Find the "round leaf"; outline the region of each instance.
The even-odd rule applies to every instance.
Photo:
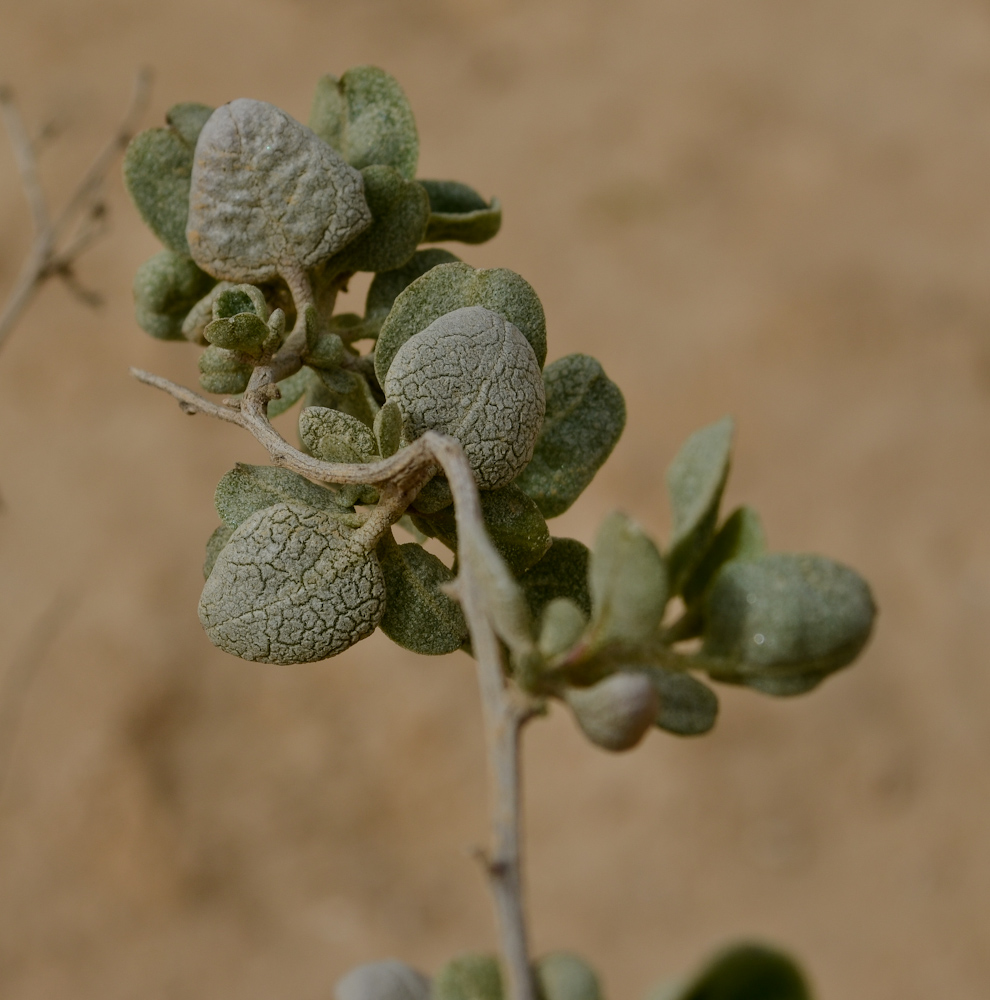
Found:
[[[580,727],[590,741],[605,749],[616,752],[634,748],[653,724],[659,709],[659,697],[649,679],[641,672],[617,672],[588,688],[567,688],[565,697]]]
[[[215,279],[203,272],[187,255],[168,250],[163,250],[140,266],[134,278],[133,289],[137,322],[147,332],[158,339],[173,340],[184,339],[183,322],[194,306],[216,284]]]
[[[234,529],[256,512],[280,503],[297,502],[338,515],[343,515],[344,511],[335,493],[308,480],[289,470],[272,466],[256,466],[239,463],[223,476],[216,489],[214,499],[217,511],[223,522]]]
[[[334,1000],[428,1000],[430,993],[430,982],[425,976],[405,963],[395,960],[384,960],[363,964],[351,970],[337,982],[334,988]]]
[[[305,407],[300,414],[299,431],[301,440],[308,453],[326,462],[357,463],[366,463],[377,457],[377,443],[373,433],[365,423],[355,417],[335,409],[320,407]]]
[[[217,109],[203,127],[197,143],[192,172],[187,237],[191,255],[202,268],[217,277],[233,281],[258,283],[310,269],[343,248],[370,224],[372,217],[364,198],[362,176],[313,133],[272,104],[240,98]]]
[[[565,952],[555,952],[542,957],[535,965],[535,983],[539,1000],[603,1000],[601,988],[594,970],[578,956]]]
[[[380,331],[375,356],[375,365],[379,383],[383,385],[393,359],[403,344],[445,314],[469,306],[482,306],[500,315],[519,330],[530,343],[541,369],[546,357],[546,324],[542,306],[532,287],[516,273],[506,269],[476,270],[462,261],[435,266],[405,288],[397,297]]]
[[[365,324],[377,330],[390,311],[397,296],[412,282],[439,264],[458,262],[458,258],[447,251],[437,248],[418,251],[402,266],[392,270],[377,273],[369,286],[365,304]]]
[[[711,730],[715,723],[719,708],[717,696],[710,688],[689,674],[665,670],[657,667],[647,669],[646,674],[657,692],[659,699],[659,707],[654,724],[664,730],[680,736],[701,735]]]

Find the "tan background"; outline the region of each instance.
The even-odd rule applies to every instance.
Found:
[[[630,429],[594,486],[554,530],[590,540],[604,512],[620,505],[662,537],[668,529],[662,470],[689,431],[730,411],[739,419],[732,501],[757,505],[776,547],[822,551],[856,566],[873,582],[882,611],[875,640],[857,667],[790,703],[727,690],[716,734],[700,742],[655,735],[635,754],[612,757],[583,744],[562,710],[532,729],[527,743],[530,895],[536,948],[578,948],[602,970],[610,998],[638,998],[654,980],[690,969],[711,948],[741,935],[775,940],[804,956],[823,1000],[981,1000],[990,992],[990,679],[988,675],[990,358],[990,7],[977,0],[613,0],[333,0],[1,0],[0,75],[17,87],[30,121],[63,126],[43,160],[48,189],[61,195],[116,122],[138,64],[158,69],[151,125],[173,101],[260,97],[305,118],[316,77],[370,61],[398,76],[418,113],[422,176],[461,178],[505,204],[505,229],[493,244],[463,250],[472,264],[515,268],[536,286],[548,311],[551,358],[580,349],[597,355],[628,396]],[[454,952],[494,944],[488,899],[469,849],[485,840],[485,787],[476,695],[467,658],[416,659],[377,636],[331,663],[288,669],[241,664],[209,646],[194,615],[214,484],[236,460],[261,461],[259,448],[237,429],[183,417],[169,400],[127,379],[130,363],[195,382],[195,350],[148,339],[131,321],[130,275],[157,247],[125,200],[116,170],[112,178],[113,233],[80,266],[81,279],[105,293],[106,307],[90,313],[58,286],[45,289],[0,357],[0,573],[1,670],[37,667],[22,703],[0,805],[0,994],[7,1000],[321,1000],[351,964],[394,954],[431,971]],[[28,217],[5,140],[0,143],[0,295],[11,286],[29,239]]]

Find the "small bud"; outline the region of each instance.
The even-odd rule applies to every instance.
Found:
[[[361,965],[351,970],[337,982],[334,988],[334,1000],[428,1000],[430,993],[430,982],[428,978],[407,964],[397,960],[382,960]]]
[[[641,673],[619,672],[588,688],[568,688],[565,697],[585,735],[596,745],[611,751],[622,751],[630,749],[638,743],[653,724],[659,709],[659,698],[649,679]]]

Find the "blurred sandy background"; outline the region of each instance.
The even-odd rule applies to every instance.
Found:
[[[530,897],[536,949],[577,948],[601,969],[611,1000],[636,1000],[654,980],[686,971],[714,947],[739,936],[771,939],[803,955],[823,1000],[980,1000],[990,991],[990,689],[986,634],[990,616],[990,6],[976,0],[616,0],[608,6],[588,0],[172,0],[1,0],[0,75],[17,88],[28,120],[62,127],[43,159],[48,190],[62,196],[119,118],[137,65],[158,70],[150,126],[176,101],[262,97],[305,119],[317,76],[372,61],[403,83],[419,118],[422,176],[461,179],[504,201],[505,229],[492,244],[462,251],[471,264],[515,268],[535,285],[549,315],[550,356],[594,352],[628,396],[630,430],[592,488],[553,530],[589,541],[602,514],[619,505],[663,537],[669,528],[662,470],[689,431],[730,411],[738,418],[738,449],[728,500],[757,505],[777,548],[820,551],[858,567],[873,583],[882,611],[875,640],[857,667],[789,703],[728,689],[716,734],[694,743],[656,734],[635,754],[611,757],[584,744],[559,708],[527,738]],[[211,648],[195,619],[204,542],[214,527],[213,485],[235,461],[262,461],[260,449],[240,430],[182,416],[172,402],[127,378],[131,363],[194,384],[196,350],[152,341],[131,320],[130,275],[158,246],[126,202],[116,169],[111,194],[113,234],[81,262],[80,279],[106,294],[105,308],[90,313],[54,284],[37,299],[0,357],[0,671],[35,661],[0,800],[0,997],[17,1000],[323,1000],[349,966],[375,957],[399,956],[431,972],[455,952],[494,945],[487,891],[469,851],[487,837],[481,734],[471,665],[464,656],[418,660],[377,636],[330,663],[288,669],[243,664]],[[29,220],[5,136],[0,145],[0,295],[10,288],[29,242]]]

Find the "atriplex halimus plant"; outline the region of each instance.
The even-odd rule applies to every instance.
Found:
[[[415,180],[419,141],[411,109],[397,81],[377,68],[360,67],[319,82],[307,128],[271,104],[241,98],[219,108],[180,103],[167,112],[167,126],[138,134],[125,154],[125,180],[143,218],[167,248],[140,267],[134,285],[138,323],[155,337],[201,344],[200,383],[218,402],[144,371],[135,376],[172,394],[186,413],[204,413],[243,427],[267,448],[272,466],[237,465],[221,479],[214,496],[221,523],[208,542],[199,616],[211,642],[238,657],[281,665],[335,656],[379,628],[403,648],[431,656],[463,649],[477,660],[493,785],[493,842],[486,864],[497,913],[502,955],[456,957],[431,981],[399,961],[364,965],[337,983],[337,1000],[599,1000],[598,979],[579,958],[562,952],[531,962],[521,890],[518,751],[521,728],[556,699],[566,704],[588,740],[609,751],[631,750],[653,726],[680,736],[704,734],[715,724],[718,698],[701,676],[782,697],[807,692],[858,656],[870,633],[875,609],[867,584],[854,571],[820,556],[770,553],[756,512],[742,506],[720,520],[719,506],[729,469],[732,423],[728,417],[691,435],[667,471],[674,534],[663,552],[625,513],[607,517],[591,551],[575,539],[552,537],[545,521],[568,510],[609,455],[626,423],[623,396],[593,358],[575,353],[547,365],[545,315],[533,287],[510,269],[475,269],[444,249],[417,249],[426,242],[486,242],[500,229],[501,207],[459,182]],[[786,956],[755,946],[739,946],[720,955],[692,979],[664,988],[667,1000],[801,1000],[809,995],[801,974]],[[334,313],[336,297],[358,271],[374,272],[363,315]],[[300,402],[298,449],[284,440],[269,421]],[[422,545],[435,538],[455,554],[453,570]],[[399,545],[391,529],[398,524],[415,540]]]

